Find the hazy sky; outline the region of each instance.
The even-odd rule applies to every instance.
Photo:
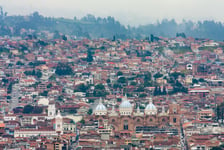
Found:
[[[155,22],[164,18],[172,19],[173,18],[180,22],[182,19],[195,21],[198,20],[212,19],[224,22],[224,0],[0,0],[0,6],[3,6],[4,10],[8,12],[9,15],[21,14],[24,15],[30,14],[35,11],[37,11],[41,14],[47,16],[74,18],[75,15],[79,18],[87,14],[92,14],[96,16],[105,17],[110,15],[114,17],[122,23],[126,25],[128,24],[133,25],[145,24]]]

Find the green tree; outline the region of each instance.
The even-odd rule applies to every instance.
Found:
[[[89,115],[91,115],[93,111],[91,108],[90,108],[87,113]]]
[[[105,81],[109,84],[111,82],[110,79],[108,79]]]
[[[153,77],[157,79],[158,78],[160,78],[164,75],[159,72],[157,73],[153,76]]]
[[[197,81],[201,82],[205,82],[204,78],[201,78]]]
[[[121,102],[123,100],[121,98],[117,98],[117,102]]]
[[[158,95],[158,90],[157,85],[154,90],[153,95],[156,96]]]
[[[48,91],[44,91],[43,93],[40,93],[40,96],[48,96]]]
[[[117,76],[122,76],[123,74],[123,72],[119,71],[117,72]]]
[[[52,83],[49,83],[47,86],[48,90],[49,89],[52,87]]]
[[[143,98],[147,96],[147,94],[145,93],[143,93],[139,95],[139,98]]]
[[[164,85],[163,88],[162,95],[166,95],[167,94],[166,89],[166,87]]]
[[[67,39],[66,35],[62,35],[62,40],[67,41]]]
[[[97,84],[95,87],[96,90],[104,90],[105,88],[103,84]]]
[[[104,97],[109,93],[107,93],[103,84],[97,84],[95,87],[93,94],[95,97]]]
[[[73,74],[73,70],[70,65],[69,65],[66,63],[58,63],[58,65],[57,65],[55,73],[60,76],[68,75],[72,75]]]
[[[125,77],[121,77],[119,78],[118,78],[117,82],[120,83],[126,83],[126,78]]]
[[[151,79],[151,73],[150,72],[146,72],[144,75],[144,80],[146,81],[150,81]]]
[[[84,84],[81,84],[77,86],[74,90],[74,92],[87,92],[88,88],[89,87]]]
[[[154,90],[153,96],[154,95],[155,96],[162,95],[161,89],[160,85],[159,87],[156,86]]]
[[[223,150],[223,148],[219,147],[212,147],[211,150]]]
[[[35,106],[33,109],[32,113],[37,114],[41,114],[43,112],[43,108],[41,107]]]
[[[113,88],[115,89],[123,87],[119,84],[115,84],[117,83],[113,84]]]
[[[91,50],[89,49],[87,52],[87,62],[92,62],[93,60],[93,58]]]
[[[83,119],[79,122],[83,125],[85,124],[85,120]]]
[[[64,98],[63,95],[59,95],[61,96],[58,96],[58,101],[63,101]]]
[[[224,103],[221,103],[221,104],[217,106],[216,111],[218,121],[220,119],[224,119],[223,114],[224,116]]]
[[[192,83],[194,84],[198,84],[198,80],[196,79],[192,79]]]
[[[137,83],[133,81],[133,82],[130,83],[130,85],[135,86],[137,85]]]
[[[172,73],[168,76],[175,78],[173,79],[177,80],[179,76],[180,76],[184,77],[184,74],[178,72],[174,72]]]
[[[23,110],[23,113],[26,114],[31,114],[33,111],[34,107],[31,105],[26,105]]]
[[[42,76],[42,72],[39,70],[38,69],[35,73],[35,75],[37,78],[41,78]]]
[[[25,64],[20,61],[17,61],[16,65],[20,65],[21,66]]]

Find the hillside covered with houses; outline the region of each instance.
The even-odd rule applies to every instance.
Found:
[[[19,36],[10,37],[6,36],[0,37],[0,138],[0,148],[13,149],[52,149],[56,147],[60,149],[88,149],[105,147],[109,149],[130,149],[134,147],[149,149],[206,149],[204,150],[223,148],[224,140],[224,128],[223,124],[224,110],[223,100],[224,96],[224,75],[224,42],[211,40],[180,36],[173,38],[161,37],[141,40],[131,39],[122,40],[118,39],[111,40],[104,38],[92,40],[85,38],[76,41],[70,36],[59,33],[59,38],[51,39],[52,33],[46,31],[45,36],[50,38],[42,39],[29,34],[23,37]],[[31,32],[24,29],[20,32]]]

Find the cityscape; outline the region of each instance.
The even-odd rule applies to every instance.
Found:
[[[221,34],[216,36],[217,38],[201,36],[209,36],[206,31],[202,34],[195,31],[188,34],[178,29],[171,32],[176,32],[173,37],[160,35],[155,33],[140,33],[140,27],[138,30],[133,28],[128,29],[117,21],[113,17],[103,18],[93,21],[95,16],[89,15],[84,20],[75,18],[73,23],[70,19],[47,18],[37,12],[25,16],[8,16],[1,6],[0,17],[0,130],[0,149],[5,150],[224,150],[224,42]],[[74,23],[75,31],[70,25]],[[192,36],[198,33],[198,37]]]

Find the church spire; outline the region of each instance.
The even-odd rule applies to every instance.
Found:
[[[166,107],[162,106],[162,113],[165,114],[165,108]]]
[[[99,104],[102,104],[102,97],[100,97],[99,102]]]
[[[62,118],[60,111],[59,109],[57,112],[57,114],[56,118]]]
[[[149,104],[152,104],[152,97],[149,97]]]
[[[122,99],[122,101],[127,101],[128,100],[127,95],[126,93],[125,95]]]
[[[115,108],[113,104],[112,108],[112,112],[115,112]]]
[[[140,109],[139,104],[137,108],[137,113],[140,113]]]

